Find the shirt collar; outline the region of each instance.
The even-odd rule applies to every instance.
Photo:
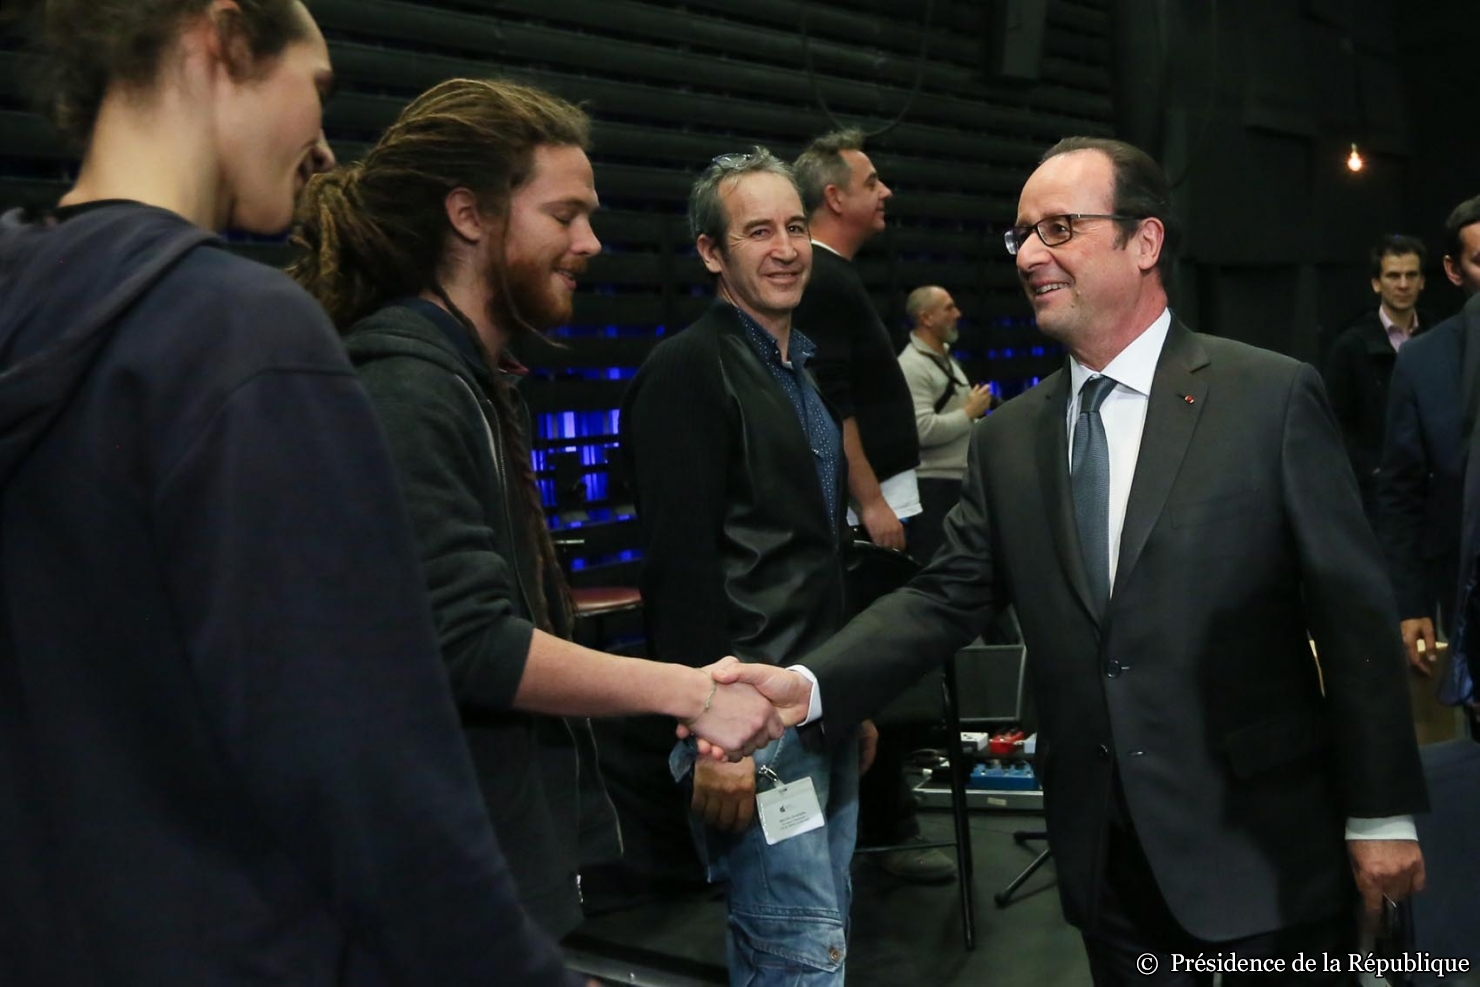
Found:
[[[1117,355],[1100,373],[1115,380],[1117,384],[1128,388],[1144,396],[1149,396],[1157,364],[1170,326],[1171,316],[1170,310],[1165,308],[1155,321]],[[1070,356],[1072,394],[1077,395],[1084,382],[1096,374]]]
[[[1379,318],[1382,325],[1391,336],[1395,331],[1409,337],[1418,331],[1419,325],[1416,313],[1415,312],[1412,328],[1412,332],[1404,333],[1393,321],[1388,315],[1384,306],[1379,304]]]
[[[815,247],[819,247],[835,255],[842,259],[847,260],[839,251],[825,243],[816,239],[811,239],[811,244]]]
[[[779,345],[775,338],[748,314],[738,307],[731,305],[738,317],[749,341],[763,359],[778,365],[786,365],[781,358]],[[793,325],[789,338],[789,362],[792,367],[800,369],[815,355],[816,347],[809,337],[799,331]]]
[[[915,331],[911,331],[909,338],[910,345],[915,349],[929,356],[936,358],[944,357],[950,358],[949,345],[944,354],[936,350],[927,343],[920,339]]]

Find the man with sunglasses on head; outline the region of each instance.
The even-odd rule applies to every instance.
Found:
[[[1036,758],[1064,913],[1082,932],[1095,985],[1211,985],[1214,973],[1177,964],[1175,957],[1238,957],[1222,984],[1349,984],[1350,973],[1288,970],[1291,959],[1354,952],[1358,899],[1371,917],[1424,885],[1412,814],[1426,809],[1392,594],[1317,373],[1308,365],[1230,340],[1191,333],[1169,310],[1165,282],[1178,237],[1165,175],[1144,152],[1114,139],[1068,138],[1050,149],[1021,192],[1016,223],[1005,238],[1041,329],[1068,349],[1066,366],[974,428],[962,500],[946,521],[945,546],[908,587],[881,600],[802,662],[816,682],[789,670],[738,668],[775,699],[791,699],[785,719],[820,719],[824,734],[849,727],[979,633],[996,608],[1017,604],[1041,723]]]
[[[791,321],[814,261],[807,220],[791,169],[764,149],[717,156],[691,189],[688,218],[700,258],[715,280],[717,299],[704,317],[655,349],[629,388],[620,413],[643,539],[642,589],[652,654],[665,660],[706,664],[729,654],[768,667],[785,666],[825,641],[842,626],[846,471],[840,423],[823,401],[809,370],[815,346]],[[860,753],[850,727],[829,750],[812,750],[792,731],[735,764],[693,763],[691,745],[675,749],[667,787],[671,817],[689,814],[710,881],[728,880],[728,960],[732,985],[838,987],[843,984]],[[647,756],[653,773],[669,771],[670,727]],[[684,799],[670,781],[682,778]]]
[[[818,349],[815,371],[824,394],[843,419],[845,452],[849,467],[849,523],[864,529],[871,542],[903,552],[907,547],[903,521],[921,512],[915,473],[920,456],[909,389],[895,359],[895,347],[853,263],[859,250],[886,227],[886,204],[893,194],[864,150],[865,135],[853,128],[818,136],[793,163],[811,227],[815,271],[796,313],[799,322],[814,336]]]

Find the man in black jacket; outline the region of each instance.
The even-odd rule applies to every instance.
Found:
[[[1455,633],[1451,639],[1450,657],[1451,665],[1438,691],[1443,701],[1453,704],[1467,703],[1471,735],[1480,741],[1480,695],[1475,688],[1475,682],[1480,680],[1480,574],[1480,456],[1476,449],[1480,431],[1471,430],[1465,465],[1462,508],[1462,538],[1459,551],[1460,570],[1457,589]],[[1466,409],[1480,408],[1480,346],[1467,349],[1462,370],[1466,384],[1462,399]],[[1480,293],[1469,298],[1461,314],[1473,338],[1480,338]]]
[[[1452,593],[1458,581],[1465,447],[1474,422],[1473,409],[1465,407],[1463,395],[1475,393],[1475,365],[1466,358],[1480,346],[1480,327],[1459,312],[1403,347],[1394,365],[1387,408],[1383,452],[1377,487],[1379,519],[1378,529],[1398,601],[1401,631],[1411,668],[1425,677],[1436,656],[1436,616],[1448,633],[1453,631]],[[1443,261],[1446,277],[1468,297],[1480,293],[1480,195],[1459,204],[1446,219],[1446,251]]]
[[[621,835],[597,767],[594,735],[586,716],[649,712],[682,719],[700,733],[761,714],[731,737],[731,750],[746,750],[779,735],[779,722],[751,730],[772,717],[758,696],[719,689],[703,670],[594,652],[567,640],[572,615],[531,468],[527,411],[514,388],[522,370],[507,352],[516,334],[546,329],[570,318],[576,280],[600,247],[589,220],[598,203],[586,146],[589,122],[582,110],[539,89],[500,80],[455,79],[438,85],[412,102],[361,162],[310,185],[297,238],[310,249],[292,269],[334,317],[372,401],[400,472],[443,655],[489,815],[509,858],[523,905],[548,932],[562,937],[581,923],[581,868],[618,857]]]
[[[845,462],[839,425],[808,374],[814,344],[790,323],[812,263],[807,223],[789,168],[761,147],[754,152],[717,157],[690,193],[690,222],[700,256],[716,280],[717,302],[702,319],[655,349],[626,394],[622,412],[624,448],[631,460],[645,555],[642,579],[651,648],[659,659],[705,663],[733,653],[745,661],[784,666],[827,639],[842,625]],[[780,740],[734,765],[699,763],[692,774],[690,805],[711,880],[728,877],[730,981],[760,987],[785,984],[842,985],[859,763],[847,733],[831,751],[809,751],[790,730]],[[815,788],[811,820],[821,828],[785,831],[786,816],[755,821],[758,781],[762,800]],[[652,770],[663,771],[667,762],[658,752]]]
[[[1341,428],[1366,513],[1375,530],[1377,524],[1376,493],[1390,380],[1398,350],[1410,339],[1429,327],[1427,319],[1420,316],[1416,306],[1424,286],[1423,264],[1427,253],[1422,242],[1411,236],[1389,235],[1378,241],[1371,251],[1371,285],[1380,300],[1378,308],[1354,320],[1336,339],[1324,365],[1323,376],[1332,410]]]

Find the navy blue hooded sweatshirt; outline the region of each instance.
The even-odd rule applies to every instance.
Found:
[[[370,406],[325,315],[282,274],[232,255],[173,213],[124,202],[90,210],[55,226],[0,225],[0,984],[57,986],[574,984],[553,944],[523,917],[482,805],[452,703],[395,474]],[[184,238],[200,242],[161,275],[148,268]]]

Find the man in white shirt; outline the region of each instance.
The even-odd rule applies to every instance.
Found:
[[[820,717],[824,735],[840,732],[972,638],[996,609],[1015,602],[1024,633],[1040,725],[1037,762],[1065,917],[1082,930],[1095,985],[1210,984],[1213,976],[1176,966],[1175,956],[1233,954],[1246,963],[1343,954],[1355,947],[1354,908],[1359,897],[1370,918],[1423,886],[1423,866],[1410,815],[1428,807],[1407,700],[1395,603],[1317,374],[1307,365],[1233,341],[1192,333],[1169,312],[1164,284],[1177,240],[1168,184],[1157,163],[1129,144],[1101,138],[1069,138],[1050,149],[1025,186],[1007,243],[1042,330],[1067,347],[1068,365],[973,429],[970,469],[940,554],[907,588],[885,597],[791,670],[740,670],[774,697],[792,702],[784,718]],[[1314,970],[1296,978],[1301,984],[1347,984],[1350,973]],[[1225,987],[1251,982],[1247,973],[1224,973]]]

